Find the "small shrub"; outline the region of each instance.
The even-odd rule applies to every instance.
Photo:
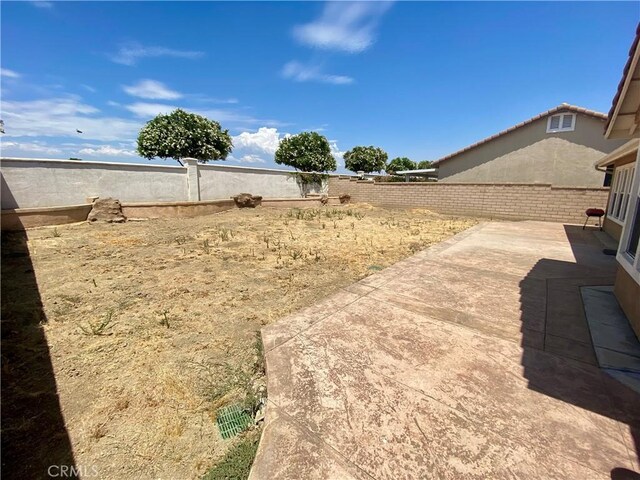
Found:
[[[221,241],[229,241],[234,235],[232,229],[222,228],[218,233],[219,236]]]
[[[168,310],[163,310],[165,311],[161,312],[162,317],[160,321],[160,325],[167,327],[165,328],[170,328],[169,315],[168,316],[169,312]]]
[[[227,452],[220,462],[208,471],[203,478],[203,480],[225,480],[246,479],[249,475],[257,450],[259,443],[259,434],[255,431],[250,431],[241,437],[238,442]]]
[[[52,233],[52,237],[56,238],[61,236],[61,235],[57,229],[58,228],[54,228]]]
[[[84,334],[98,336],[106,334],[107,331],[112,328],[115,323],[113,323],[113,311],[109,310],[101,321],[95,322],[87,321],[87,327],[80,324],[80,328]]]

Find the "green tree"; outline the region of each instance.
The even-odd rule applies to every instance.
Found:
[[[302,132],[302,133],[285,138],[281,141],[275,154],[275,162],[293,167],[298,170],[305,172],[323,172],[334,171],[337,167],[335,158],[332,156],[329,142],[325,137],[315,132]]]
[[[406,157],[397,157],[392,159],[386,167],[386,172],[389,174],[394,174],[398,171],[408,170],[412,170],[416,169],[416,163],[408,158]]]
[[[357,146],[350,150],[344,154],[345,166],[348,170],[355,172],[362,171],[366,173],[370,173],[375,171],[379,172],[384,169],[388,158],[388,156],[386,152],[380,148],[372,146]]]
[[[418,162],[417,167],[417,169],[427,169],[432,168],[432,164],[433,162],[425,160],[423,161]]]
[[[182,165],[181,159],[190,157],[206,163],[211,160],[224,160],[232,150],[232,140],[227,130],[222,130],[219,123],[196,114],[186,112],[179,108],[168,114],[160,114],[146,124],[139,133],[137,141],[137,151],[139,155],[150,160],[157,157],[165,159],[172,158]]]

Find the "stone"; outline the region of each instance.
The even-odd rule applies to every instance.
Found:
[[[126,221],[126,219],[122,212],[122,207],[119,200],[111,198],[106,198],[102,199],[98,199],[93,202],[92,209],[87,218],[87,221],[91,223],[97,222],[116,223],[122,223]]]
[[[262,196],[258,196],[252,195],[248,193],[241,193],[241,194],[234,196],[233,199],[239,208],[254,208],[261,205]]]

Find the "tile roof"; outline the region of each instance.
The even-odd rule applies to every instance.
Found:
[[[640,22],[636,29],[636,33],[635,38],[630,49],[627,61],[623,70],[623,74],[618,86],[616,93],[612,101],[612,105],[608,113],[608,118],[605,127],[605,132],[606,132],[612,119],[615,110],[621,94],[634,57],[635,52],[637,47],[640,42]]]
[[[608,116],[603,113],[564,103],[563,103],[558,106],[547,111],[541,113],[529,119],[477,142],[464,148],[447,155],[433,162],[434,164],[438,164],[442,162],[450,159],[464,152],[468,151],[517,129],[549,115],[562,111],[570,111],[587,115],[589,115],[602,120],[606,120]]]

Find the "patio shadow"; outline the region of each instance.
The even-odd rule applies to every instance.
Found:
[[[540,279],[546,280],[546,308],[543,332],[522,328],[522,363],[529,388],[546,395],[620,422],[628,426],[633,440],[633,445],[628,445],[630,455],[640,459],[640,394],[614,379],[598,367],[580,295],[580,287],[587,285],[613,285],[615,262],[613,257],[602,254],[602,246],[589,230],[583,230],[579,227],[565,226],[565,232],[575,258],[576,263],[544,258],[539,260],[520,283],[520,297],[523,326],[532,323],[528,317],[533,314],[530,309],[533,297],[540,294]],[[612,465],[611,479],[640,479],[640,475],[621,465]]]
[[[26,232],[2,232],[1,270],[2,278],[1,301],[2,310],[1,333],[1,362],[2,372],[1,401],[2,405],[1,426],[2,434],[1,447],[2,479],[31,479],[57,477],[78,478],[73,473],[76,468],[72,448],[61,410],[49,348],[42,324],[47,322],[28,248]]]

